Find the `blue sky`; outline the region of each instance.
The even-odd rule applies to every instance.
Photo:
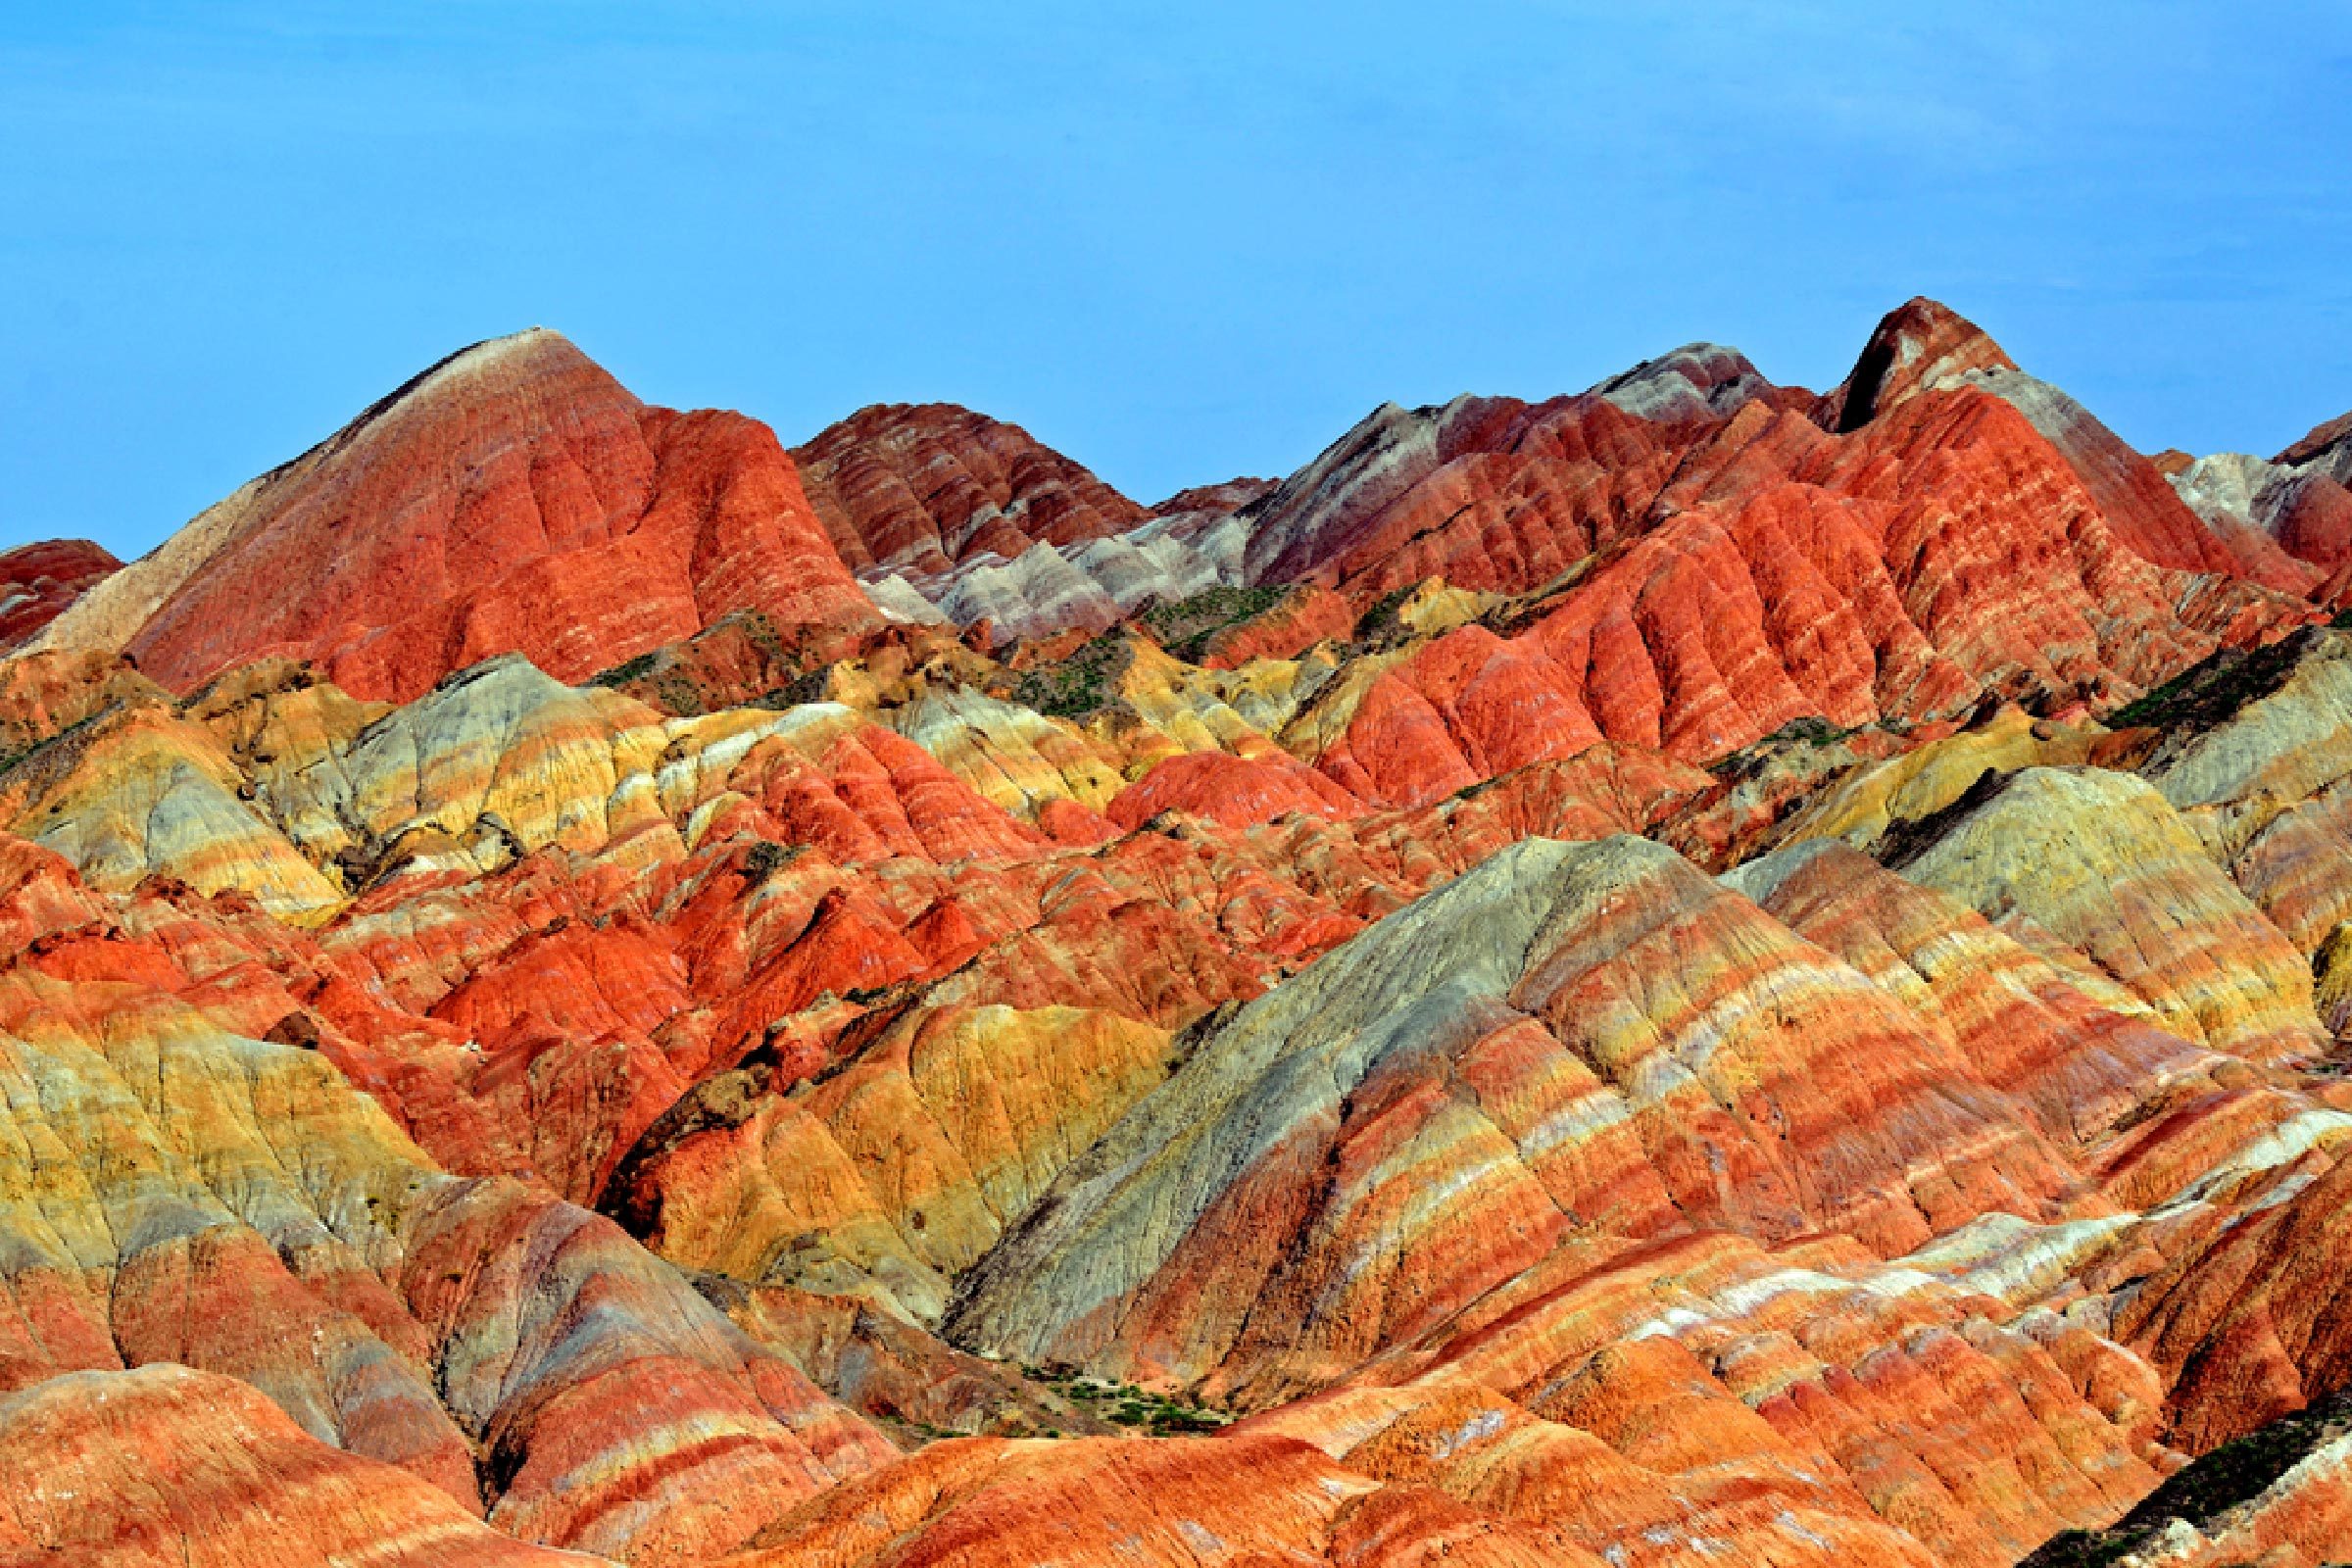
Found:
[[[668,4],[648,0],[406,0],[399,5],[3,3],[0,41],[0,541],[86,534],[129,556],[457,345],[536,322],[561,328],[650,401],[745,409],[795,442],[864,402],[952,399],[1020,422],[1147,502],[1185,484],[1295,467],[1378,401],[1570,391],[1687,339],[1737,343],[1778,380],[1835,382],[1879,314],[1915,292],[1942,297],[2141,446],[2272,451],[2352,401],[2352,4],[1978,3],[1967,6],[1540,0],[1323,4]]]

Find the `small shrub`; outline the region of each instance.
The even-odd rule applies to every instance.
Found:
[[[1109,705],[1109,686],[1127,657],[1123,642],[1115,636],[1103,636],[1090,642],[1057,664],[1025,671],[1015,689],[1014,700],[1047,716],[1083,718]]]
[[[1400,611],[1417,590],[1418,584],[1396,588],[1374,604],[1359,620],[1355,634],[1357,641],[1377,642],[1408,631],[1400,619]]]
[[[1196,663],[1212,636],[1226,628],[1260,614],[1280,602],[1288,590],[1281,587],[1245,588],[1218,586],[1174,603],[1154,605],[1138,617],[1172,656]]]
[[[2203,730],[2219,724],[2249,704],[2277,691],[2285,681],[2315,638],[2309,629],[2250,652],[2225,648],[2106,716],[2109,728],[2148,727],[2163,730]]]

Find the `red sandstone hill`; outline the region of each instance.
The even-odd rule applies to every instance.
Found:
[[[1949,721],[1998,698],[2048,710],[2116,708],[2217,647],[2263,642],[2317,616],[2323,572],[2254,526],[2224,532],[2190,510],[2160,472],[2065,395],[2026,374],[1984,332],[1940,305],[1915,299],[1881,320],[1845,382],[1825,397],[1773,386],[1732,351],[1693,345],[1578,396],[1539,404],[1472,397],[1416,412],[1385,407],[1245,512],[1251,581],[1328,584],[1368,612],[1430,578],[1516,602],[1416,647],[1330,708],[1317,764],[1364,800],[1408,806],[1603,739],[1710,762],[1810,715],[1839,727]]]
[[[1822,397],[1774,386],[1733,350],[1693,344],[1578,395],[1530,405],[1513,398],[1468,397],[1412,412],[1385,406],[1251,508],[1250,575],[1259,582],[1310,576],[1371,596],[1432,574],[1467,586],[1524,593],[1594,551],[1648,531],[1699,499],[1738,499],[1788,478],[1857,498],[1874,498],[1874,464],[1901,439],[1909,426],[1885,427],[1891,413],[1925,397],[1959,410],[1980,399],[2007,404],[2023,421],[1939,420],[1938,435],[1966,435],[1951,451],[1961,463],[1987,444],[2029,508],[2047,485],[2081,486],[2118,541],[2151,564],[2300,591],[2318,579],[2260,534],[2224,539],[2187,508],[2157,469],[2062,392],[2020,371],[2006,353],[1977,326],[1936,302],[1916,298],[1884,318],[1844,382]],[[1807,423],[1834,437],[1827,445],[1792,432]]]
[[[1020,428],[953,404],[871,406],[838,422],[794,451],[811,501],[843,559],[858,571],[877,566],[931,573],[987,552],[1011,561],[1036,543],[1069,544],[1123,531],[1147,519],[1147,510]]]
[[[1513,638],[1518,699],[1487,680],[1477,711],[1566,703],[1561,735],[1638,741],[1704,760],[1810,711],[1845,723],[1948,717],[1988,691],[2038,703],[2120,702],[2222,641],[2259,640],[2293,622],[2336,563],[2310,541],[2342,528],[2314,505],[2275,530],[2220,527],[2188,509],[2157,467],[1943,306],[1913,300],[1879,323],[1845,382],[1825,396],[1774,385],[1734,350],[1690,344],[1574,396],[1538,404],[1467,396],[1437,410],[1383,409],[1287,480],[1209,486],[1167,503],[1205,518],[1239,505],[1218,538],[1154,534],[1150,513],[1018,428],[949,405],[869,407],[788,456],[764,427],[733,414],[646,408],[559,335],[537,330],[463,351],[391,395],[318,448],[239,491],[41,632],[41,647],[122,651],[175,690],[258,656],[304,656],[358,695],[402,698],[485,656],[518,650],[563,679],[581,679],[752,610],[777,634],[869,626],[879,617],[852,571],[938,573],[1049,544],[1079,555],[929,590],[953,619],[1017,616],[1026,636],[1070,623],[1099,628],[1132,603],[1235,581],[1337,587],[1359,611],[1419,581],[1543,599],[1535,642]],[[1484,747],[1448,674],[1433,686],[1415,667],[1397,677],[1439,707],[1454,747]],[[2026,616],[2012,615],[2001,574],[2051,574]],[[1489,670],[1489,630],[1443,657]]]
[[[501,652],[520,651],[560,678],[575,679],[703,628],[730,612],[760,609],[780,624],[854,627],[876,617],[829,545],[789,458],[768,428],[736,413],[681,413],[645,406],[558,333],[536,329],[464,350],[412,380],[307,454],[246,485],[107,585],[47,633],[48,646],[122,649],[164,685],[185,691],[229,666],[272,654],[310,658],[355,695],[400,699],[419,694],[448,672]]]
[[[2297,466],[2333,459],[2343,455],[2352,447],[2352,411],[2319,423],[2301,438],[2278,454],[2275,461],[2282,465]]]
[[[34,636],[91,586],[121,567],[121,563],[102,547],[85,540],[41,541],[0,553],[0,654],[9,653]]]

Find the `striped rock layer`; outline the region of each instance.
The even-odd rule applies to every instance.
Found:
[[[1985,1568],[2089,1549],[2307,1568],[2347,1556],[2352,1242],[2352,641],[2340,428],[2278,455],[2144,458],[1948,309],[1917,300],[1889,314],[1829,394],[1776,386],[1736,351],[1695,343],[1567,398],[1383,408],[1286,479],[1206,485],[1145,508],[1015,427],[947,406],[871,408],[791,450],[742,416],[650,409],[552,332],[459,354],[127,566],[47,545],[0,561],[0,1561],[629,1564],[1848,1564]]]

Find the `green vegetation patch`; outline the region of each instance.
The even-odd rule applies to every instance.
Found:
[[[1098,1379],[1075,1373],[1054,1373],[1039,1367],[1024,1366],[1025,1376],[1097,1418],[1158,1438],[1212,1433],[1224,1427],[1232,1418],[1198,1402],[1150,1393],[1132,1385]]]
[[[1883,865],[1897,871],[1916,860],[1969,815],[1991,802],[2006,790],[2016,775],[1986,766],[1959,797],[1916,819],[1898,819],[1891,823],[1871,852]]]
[[[1353,637],[1360,643],[1378,644],[1407,636],[1411,631],[1400,618],[1402,609],[1422,585],[1415,583],[1396,588],[1385,595],[1366,611],[1357,623]]]
[[[746,884],[745,894],[760,887],[778,871],[794,862],[805,852],[802,846],[785,846],[768,840],[756,840],[747,851],[739,871]]]
[[[901,1415],[882,1414],[871,1418],[887,1427],[894,1428],[912,1439],[915,1446],[926,1446],[931,1443],[968,1437],[975,1434],[955,1429],[941,1427],[931,1423]],[[1017,1431],[1007,1432],[1007,1436],[1032,1436],[1025,1428]]]
[[[591,678],[589,684],[609,688],[617,688],[644,677],[653,670],[657,662],[657,653],[647,652],[599,672]]]
[[[1772,733],[1746,747],[1718,759],[1707,764],[1707,770],[1718,776],[1747,777],[1778,752],[1798,744],[1821,748],[1837,745],[1858,732],[1856,728],[1839,727],[1822,715],[1804,715],[1790,720]]]
[[[58,751],[113,713],[121,710],[123,705],[117,702],[76,719],[21,751],[0,757],[0,775],[5,775],[37,759]]]
[[[1137,617],[1171,656],[1195,663],[1207,652],[1207,644],[1218,632],[1261,614],[1281,602],[1289,590],[1280,586],[1250,588],[1218,586],[1177,602],[1154,605]]]
[[[2269,696],[2282,686],[2319,634],[2308,627],[2271,645],[2250,651],[2224,648],[2106,717],[2109,728],[2152,727],[2162,730],[2206,730],[2220,724],[2248,704]]]
[[[1057,664],[1024,671],[1013,693],[1015,701],[1047,716],[1083,718],[1111,704],[1110,684],[1125,667],[1129,655],[1122,639],[1112,634],[1094,639]]]

